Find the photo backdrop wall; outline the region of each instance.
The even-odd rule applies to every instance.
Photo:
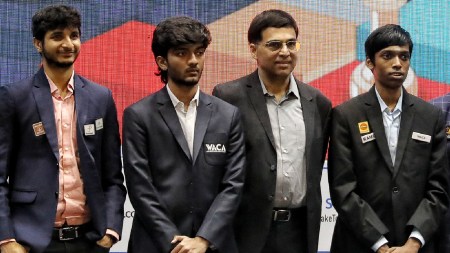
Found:
[[[372,84],[372,75],[364,66],[364,42],[369,33],[376,27],[389,23],[398,23],[411,33],[414,43],[411,70],[405,85],[409,91],[427,100],[440,96],[450,91],[450,0],[284,0],[273,1],[231,0],[146,0],[113,1],[105,0],[51,1],[9,1],[1,0],[0,8],[0,85],[17,81],[35,73],[40,68],[40,57],[32,45],[31,18],[35,11],[47,5],[62,3],[77,7],[82,15],[82,51],[75,65],[76,72],[111,89],[118,108],[118,116],[121,123],[123,109],[127,106],[162,87],[159,77],[155,76],[156,67],[151,50],[152,33],[156,25],[165,18],[177,15],[191,16],[207,24],[212,34],[212,43],[207,51],[205,68],[201,83],[201,89],[209,94],[216,84],[231,80],[252,72],[257,67],[249,52],[246,37],[249,23],[256,14],[267,9],[276,8],[290,12],[299,24],[300,57],[294,75],[298,78],[321,90],[336,105],[368,89]],[[326,165],[322,180],[323,201],[322,222],[319,250],[328,253],[336,213],[329,198]],[[133,214],[132,206],[127,201],[126,206],[123,240],[113,247],[112,252],[125,252]]]

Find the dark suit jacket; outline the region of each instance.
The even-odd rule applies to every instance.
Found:
[[[218,99],[200,92],[194,136],[193,156],[192,158],[177,115],[165,86],[159,91],[128,107],[124,113],[123,139],[124,167],[130,199],[135,211],[128,249],[128,253],[143,252],[169,252],[172,246],[171,241],[175,235],[198,236],[205,238],[221,252],[228,253],[236,253],[237,249],[231,225],[239,202],[244,179],[245,151],[243,134],[240,121],[240,115],[237,108]]]
[[[277,161],[275,145],[265,99],[257,72],[251,74],[234,81],[216,86],[213,91],[214,95],[238,107],[242,114],[245,132],[247,167],[243,198],[236,219],[235,230],[240,253],[259,253],[264,247],[271,223],[276,181],[276,167]],[[301,82],[297,81],[298,88],[302,105],[306,131],[306,146],[307,190],[306,197],[307,217],[308,253],[317,253],[318,241],[321,217],[321,197],[320,182],[328,139],[328,127],[331,108],[331,102],[316,89]]]
[[[447,157],[450,165],[450,93],[443,96],[434,99],[430,102],[442,110],[444,114],[445,122],[446,126],[447,142]],[[441,222],[441,226],[439,230],[439,253],[446,253],[450,252],[450,211],[448,210],[444,220]],[[450,188],[446,189],[449,193]],[[450,177],[450,172],[448,175]],[[449,180],[450,182],[450,178],[447,180]]]
[[[56,212],[58,192],[59,156],[57,135],[52,98],[48,81],[42,68],[38,73],[28,79],[13,84],[0,87],[0,240],[15,238],[18,242],[30,247],[33,252],[42,252],[50,242]],[[109,227],[120,234],[122,229],[123,215],[123,205],[126,193],[123,183],[123,176],[121,171],[120,144],[116,108],[110,91],[104,87],[95,84],[80,76],[74,75],[75,104],[77,119],[77,140],[80,162],[79,167],[84,183],[84,191],[87,197],[87,204],[91,212],[94,230],[87,234],[88,238],[94,241],[100,239]],[[103,129],[96,131],[94,135],[85,136],[84,125],[95,124],[96,119],[103,119]],[[45,134],[36,137],[32,124],[41,122],[45,130]]]
[[[383,234],[389,242],[389,246],[402,246],[408,238],[413,228],[417,228],[424,238],[426,243],[420,252],[435,253],[435,233],[448,206],[447,185],[447,171],[446,138],[444,130],[444,121],[440,110],[403,90],[403,98],[401,119],[395,164],[392,164],[383,124],[382,113],[373,86],[370,91],[346,102],[333,110],[329,158],[329,182],[332,201],[339,215],[336,222],[330,252],[345,252],[372,253],[371,247]],[[370,130],[367,134],[357,125],[362,122],[367,122]],[[375,140],[363,143],[362,137],[374,133]],[[423,141],[417,140],[417,134],[425,137]]]

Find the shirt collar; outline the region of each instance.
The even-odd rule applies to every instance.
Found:
[[[380,105],[381,111],[382,112],[384,112],[388,107],[383,100],[380,95],[375,86],[375,90],[378,101]],[[403,89],[401,89],[401,94],[393,111],[392,112],[398,111],[402,112],[402,105],[403,93]],[[389,112],[389,109],[388,110]]]
[[[52,94],[56,92],[59,91],[57,86],[55,84],[50,78],[47,74],[45,74],[50,86],[51,95]],[[72,93],[74,92],[74,71],[73,71],[68,83],[68,85],[67,87],[69,92]]]
[[[295,98],[300,98],[299,93],[294,76],[291,74],[290,73],[289,87],[288,92],[287,90],[286,96],[292,93],[297,97]],[[261,77],[258,72],[258,75],[263,92],[264,95],[267,95],[274,96],[268,92],[265,86],[263,81],[262,81]]]
[[[175,107],[180,103],[182,103],[173,93],[170,88],[169,85],[166,84],[166,86],[169,96],[174,107]],[[199,100],[199,85],[195,94],[191,101],[191,102],[194,101],[196,105],[197,106],[198,106]]]

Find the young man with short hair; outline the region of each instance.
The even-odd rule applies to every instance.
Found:
[[[74,63],[80,53],[81,19],[77,10],[69,6],[57,5],[47,7],[36,12],[32,19],[33,42],[42,59],[42,67],[34,76],[16,83],[0,87],[0,234],[1,252],[9,252],[20,253],[29,251],[33,253],[50,252],[108,252],[110,247],[120,238],[123,220],[123,204],[125,200],[126,191],[124,187],[120,154],[120,141],[117,114],[111,91],[82,77],[74,72]]]
[[[437,253],[436,240],[436,232],[448,206],[447,175],[446,137],[444,127],[444,121],[441,111],[419,98],[407,93],[403,86],[409,68],[413,45],[410,34],[398,25],[385,25],[373,31],[365,42],[366,64],[373,74],[376,81],[371,90],[352,99],[338,106],[333,110],[329,156],[329,182],[332,201],[339,215],[336,221],[330,253],[352,252],[365,253],[406,252]]]
[[[173,17],[160,22],[153,33],[152,48],[162,82],[166,84],[162,89],[148,96],[127,108],[124,113],[123,139],[124,167],[130,199],[135,210],[135,214],[129,242],[128,253],[156,253],[163,252],[180,253],[189,252],[194,253],[215,252],[238,253],[232,227],[233,219],[239,203],[243,185],[245,156],[244,139],[240,121],[240,114],[237,108],[219,99],[201,92],[198,84],[204,65],[205,52],[211,40],[210,32],[201,22],[188,17]]]

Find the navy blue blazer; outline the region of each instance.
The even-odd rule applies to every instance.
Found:
[[[232,227],[233,219],[239,204],[244,178],[245,152],[243,131],[241,125],[239,112],[237,108],[219,99],[200,92],[194,136],[193,155],[191,155],[177,115],[165,86],[159,91],[128,107],[124,112],[123,143],[124,168],[130,200],[135,210],[128,249],[129,253],[150,253],[169,252],[172,247],[171,242],[175,235],[198,236],[205,238],[221,252],[228,253],[238,253]]]
[[[50,243],[56,212],[59,184],[59,156],[57,135],[52,98],[48,81],[43,70],[41,68],[34,76],[16,83],[0,87],[0,240],[14,238],[20,243],[31,248],[32,252],[42,252]],[[126,192],[123,182],[123,175],[121,170],[120,143],[116,108],[112,96],[111,91],[76,74],[74,80],[75,105],[77,120],[76,134],[80,161],[79,168],[84,184],[84,191],[87,197],[87,204],[90,210],[93,230],[85,235],[91,240],[95,241],[100,239],[108,228],[121,233],[123,221],[123,208]],[[104,128],[96,130],[94,135],[86,135],[84,125],[94,124],[97,119],[102,119]],[[35,128],[42,125],[45,133]]]

